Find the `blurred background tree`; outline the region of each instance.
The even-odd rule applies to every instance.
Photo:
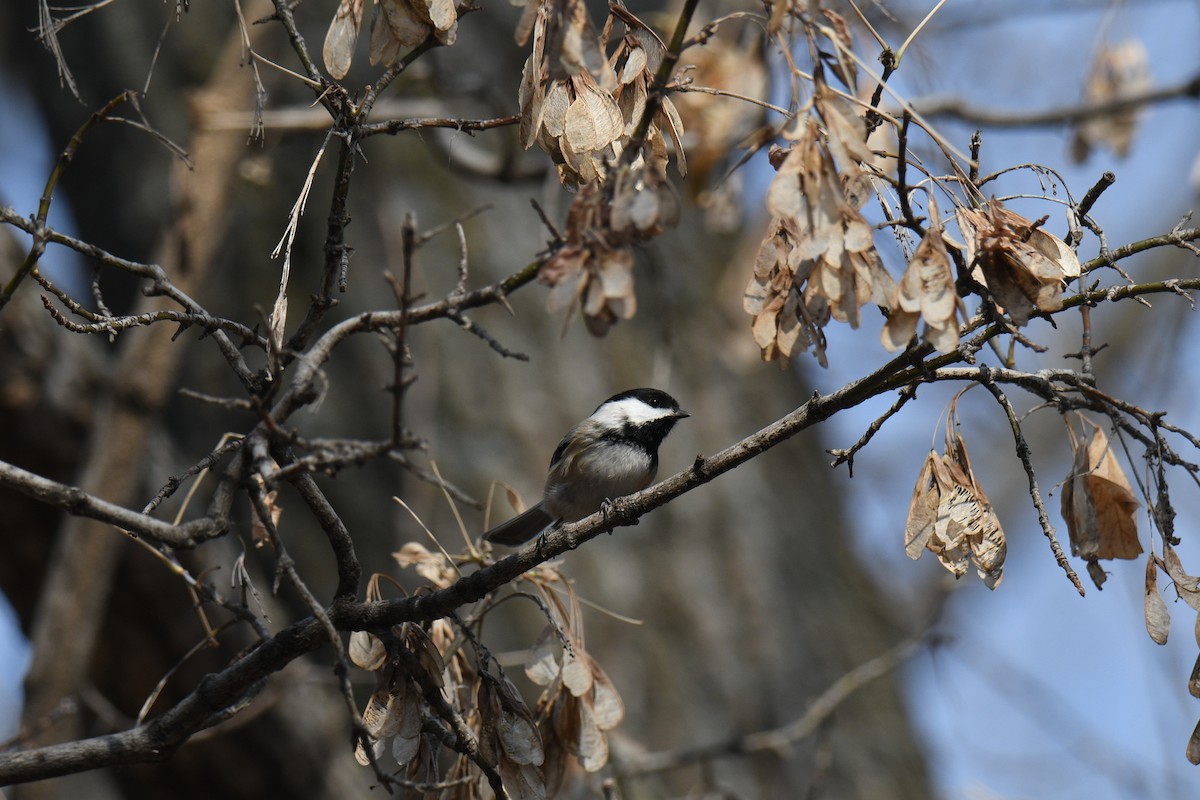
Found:
[[[316,333],[363,311],[397,309],[396,286],[406,274],[418,303],[452,295],[465,260],[470,290],[524,274],[560,246],[530,202],[569,238],[572,195],[540,149],[524,150],[514,119],[475,134],[430,120],[502,121],[516,114],[526,48],[513,43],[521,10],[487,7],[461,17],[452,46],[430,48],[401,72],[367,64],[369,15],[341,90],[311,86],[269,62],[305,75],[286,28],[294,22],[315,61],[336,7],[252,2],[187,8],[126,0],[97,8],[58,32],[69,81],[33,35],[42,4],[1,21],[4,77],[13,95],[31,99],[55,151],[105,102],[131,87],[140,94],[121,111],[187,151],[188,163],[141,131],[103,124],[88,133],[57,187],[50,225],[69,207],[77,238],[134,263],[157,264],[209,314],[268,334],[282,261],[271,258],[315,159],[325,145],[291,249],[289,338],[312,307],[335,300]],[[561,567],[587,606],[587,644],[625,700],[625,721],[610,735],[610,767],[623,796],[928,797],[933,791],[895,670],[912,649],[893,649],[926,631],[942,602],[938,576],[904,595],[865,567],[854,529],[863,516],[843,506],[840,475],[830,469],[825,431],[809,430],[642,519],[569,554]],[[471,498],[486,499],[500,479],[531,503],[557,438],[601,399],[626,387],[652,385],[669,389],[694,416],[664,445],[662,475],[673,473],[788,414],[811,396],[817,383],[806,355],[778,370],[763,364],[741,305],[764,229],[765,153],[722,183],[748,138],[765,145],[785,123],[757,105],[698,93],[675,93],[691,163],[679,224],[635,249],[637,314],[596,338],[579,322],[545,312],[547,290],[533,284],[463,316],[345,341],[325,365],[313,406],[289,419],[283,443],[330,459],[314,481],[349,533],[364,575],[392,574],[414,591],[421,582],[398,568],[391,554],[410,540],[435,548],[395,495],[453,552],[459,541],[457,517],[429,466]],[[68,334],[44,311],[34,285],[24,285],[0,315],[0,460],[136,509],[232,432],[247,433],[273,402],[267,386],[254,401],[211,336],[160,325],[87,338]],[[174,570],[108,525],[73,517],[0,487],[6,522],[0,581],[34,646],[20,748],[128,730],[160,680],[169,676],[150,716],[186,698],[206,673],[218,672],[256,637],[245,625],[220,631],[220,646],[195,649],[206,637],[194,596]],[[168,761],[79,773],[7,789],[17,797],[263,796],[342,797],[365,794],[379,778],[353,761],[352,723],[333,671],[339,656],[326,644],[267,680],[246,710],[195,736]],[[764,35],[770,16],[725,21],[709,44],[684,51],[694,82],[788,106],[784,61]],[[226,592],[243,554],[272,632],[311,613],[295,586],[272,594],[277,552],[256,546],[251,504],[241,495],[229,509],[229,534],[178,555],[186,570]],[[297,570],[323,607],[345,588],[310,490],[280,478],[278,529]],[[161,307],[141,293],[148,282],[80,258],[52,278],[85,298],[94,276],[113,315],[140,314]],[[361,101],[372,82],[395,73],[368,121],[426,120],[356,142],[345,170],[326,110]],[[488,617],[486,644],[515,675],[545,620],[532,604],[509,602]],[[749,736],[800,720],[818,696],[837,705],[812,731],[751,754],[736,753]],[[381,458],[343,458],[314,440],[386,441],[400,425],[423,440],[420,453],[397,446]],[[902,42],[924,15],[867,11],[888,42]],[[208,503],[240,454],[222,451],[187,515]],[[850,20],[865,62],[875,46],[848,6],[830,4],[841,16],[794,17],[831,26]],[[935,64],[955,27],[936,16],[929,46],[912,52]],[[680,10],[632,6],[667,39]],[[406,264],[405,221],[411,215],[418,233],[442,227]],[[328,282],[343,239],[352,251],[343,291]],[[266,92],[265,135],[250,142],[259,79]],[[468,535],[485,529],[484,511],[458,501]],[[867,305],[862,332],[884,362],[873,335],[884,319]],[[357,669],[352,681],[360,710],[375,682]],[[17,243],[0,270],[6,284],[27,254]],[[721,14],[763,9],[703,8],[688,33]],[[599,780],[580,775],[571,792],[598,797]],[[899,552],[903,500],[889,511]],[[168,520],[181,508],[182,489],[156,515]],[[923,452],[903,453],[910,486]],[[252,372],[269,364],[260,350],[245,347]],[[725,742],[728,753],[689,752],[689,748]],[[510,510],[497,490],[492,522]],[[877,493],[856,486],[852,507]],[[1015,465],[1001,428],[996,447]]]

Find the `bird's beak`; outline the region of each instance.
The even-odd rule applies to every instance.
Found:
[[[686,418],[691,416],[688,412],[681,410],[675,411],[675,417],[678,419]]]

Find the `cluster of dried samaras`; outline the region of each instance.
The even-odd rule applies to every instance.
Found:
[[[986,586],[994,590],[1001,580],[1007,549],[1004,531],[972,469],[955,411],[959,392],[948,411],[943,454],[931,450],[922,466],[910,503],[906,526],[905,547],[909,558],[918,559],[926,549],[933,553],[943,566],[959,578],[973,565]],[[1136,558],[1142,551],[1137,535],[1135,514],[1140,506],[1102,428],[1079,415],[1080,426],[1091,429],[1090,436],[1077,434],[1068,417],[1067,427],[1074,454],[1071,471],[1062,484],[1061,511],[1067,525],[1073,554],[1086,560],[1092,581],[1100,588],[1106,578],[1098,560]]]
[[[584,648],[578,599],[552,566],[522,577],[552,621],[528,652],[523,673],[543,691],[532,711],[519,692],[502,670],[486,668],[491,655],[441,618],[426,628],[412,622],[394,626],[385,637],[359,630],[350,637],[349,656],[354,665],[374,673],[377,685],[362,715],[367,741],[360,741],[355,754],[359,763],[392,771],[396,764],[402,769],[400,777],[411,785],[436,784],[444,788],[423,796],[465,799],[496,797],[478,762],[490,765],[501,778],[506,795],[513,800],[542,800],[557,794],[574,761],[587,773],[601,769],[608,761],[607,733],[624,718],[624,704],[604,671]],[[394,555],[400,567],[412,567],[435,588],[446,588],[459,577],[447,558],[411,542]],[[450,729],[459,742],[475,742],[475,754],[458,753],[449,768],[443,771],[438,762],[443,736]],[[368,589],[368,599],[379,599],[377,579]]]
[[[975,281],[1016,325],[1024,325],[1034,313],[1060,310],[1065,282],[1080,275],[1080,263],[1070,246],[994,200],[955,210],[964,244],[953,243],[941,227],[936,207],[930,200],[929,227],[913,254],[898,285],[883,266],[874,244],[873,229],[860,210],[873,193],[874,166],[879,157],[866,142],[866,120],[846,102],[828,92],[817,92],[813,114],[800,119],[791,133],[792,146],[772,153],[778,172],[768,191],[767,202],[772,218],[744,296],[744,309],[754,317],[752,333],[766,361],[811,349],[822,365],[827,365],[823,329],[830,319],[858,327],[861,307],[870,302],[884,310],[888,318],[880,339],[889,352],[906,346],[915,336],[919,320],[925,320],[923,338],[942,353],[958,347],[961,306],[949,247],[959,247]]]
[[[669,136],[680,174],[686,174],[680,114],[669,97],[651,99],[652,85],[666,50],[658,36],[622,6],[613,6],[602,34],[594,29],[583,0],[527,0],[515,35],[518,45],[532,44],[519,87],[520,139],[526,149],[538,144],[555,162],[561,183],[579,189],[566,221],[566,229],[538,275],[540,280],[552,287],[547,303],[551,311],[582,312],[587,328],[600,336],[619,320],[631,318],[636,311],[632,247],[677,224],[680,211],[677,193],[666,177]],[[403,47],[417,46],[431,36],[445,46],[454,43],[458,22],[452,0],[377,0],[370,38],[370,63],[393,64]],[[325,39],[324,60],[331,74],[339,79],[348,74],[366,0],[342,0]],[[626,32],[609,52],[615,23],[623,25]],[[625,158],[625,148],[636,138],[638,151]],[[655,106],[644,121],[650,102]]]
[[[567,310],[567,323],[578,309],[589,332],[601,336],[619,320],[631,318],[636,310],[632,247],[677,224],[680,212],[679,198],[666,176],[669,135],[680,175],[686,174],[682,120],[670,98],[657,97],[658,106],[645,121],[652,87],[666,49],[657,35],[622,7],[614,5],[602,35],[594,31],[582,0],[551,4],[530,0],[518,29],[517,42],[523,44],[532,32],[532,51],[524,67],[519,95],[521,143],[527,148],[537,143],[556,163],[561,182],[579,188],[567,216],[565,232],[539,273],[539,280],[552,287],[547,303],[552,312]],[[610,54],[605,56],[617,19],[626,31]],[[638,146],[640,152],[626,154],[626,146]]]

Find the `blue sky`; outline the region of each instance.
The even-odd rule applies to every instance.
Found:
[[[975,466],[1008,534],[1009,556],[1002,585],[991,593],[968,575],[948,608],[946,645],[920,657],[906,670],[909,706],[928,747],[931,771],[945,798],[1044,797],[1109,800],[1196,797],[1200,772],[1184,759],[1184,747],[1200,715],[1200,704],[1184,688],[1198,649],[1192,630],[1196,615],[1181,603],[1172,604],[1173,628],[1167,646],[1153,645],[1142,622],[1144,561],[1105,563],[1112,575],[1104,590],[1080,599],[1055,562],[1038,523],[1007,425],[991,396],[977,389],[960,403],[963,431]],[[1126,4],[1109,19],[1103,3],[1065,13],[1026,14],[1021,4],[986,4],[1001,10],[994,23],[943,30],[934,25],[918,42],[891,83],[907,98],[951,94],[997,109],[1037,110],[1079,102],[1093,43],[1105,25],[1109,41],[1133,35],[1144,41],[1157,83],[1173,83],[1200,72],[1200,25],[1194,2]],[[1119,179],[1092,211],[1114,246],[1169,230],[1199,199],[1191,175],[1198,154],[1200,110],[1193,101],[1163,105],[1144,114],[1133,149],[1124,161],[1100,150],[1080,166],[1069,162],[1069,133],[1062,129],[986,133],[984,143],[985,172],[1009,164],[1035,162],[1057,167],[1078,198],[1109,168]],[[903,523],[918,470],[930,444],[942,440],[937,418],[957,387],[928,387],[855,458],[855,478],[847,483],[849,510],[857,517],[859,551],[881,585],[903,597],[919,597],[946,574],[929,556],[912,563],[903,554]],[[1147,356],[1114,372],[1101,355],[1096,361],[1102,387],[1147,408],[1169,410],[1171,422],[1192,430],[1200,428],[1195,352],[1172,354],[1152,347],[1170,328],[1165,318],[1135,310],[1130,332],[1147,337]],[[882,320],[873,320],[858,331],[830,328],[829,371],[808,370],[823,390],[833,389],[886,358],[876,341]],[[1030,442],[1048,507],[1064,548],[1068,546],[1055,485],[1069,470],[1063,430],[1049,409],[1032,418]],[[1179,474],[1172,484],[1184,544],[1179,553],[1193,573],[1200,571],[1200,547],[1192,540],[1200,507],[1195,486]],[[848,447],[892,401],[887,397],[856,414],[836,416],[825,428],[830,447]],[[1053,349],[1034,365],[1063,368],[1062,354],[1078,348],[1078,334],[1068,326],[1057,332],[1034,324],[1029,335]],[[1006,182],[1000,192],[1037,194],[1039,182],[1027,172]],[[965,149],[972,126],[935,122],[941,132]],[[1181,342],[1200,342],[1195,314],[1186,314]],[[1026,216],[1053,213],[1048,230],[1062,234],[1062,212],[1044,209]],[[945,10],[968,17],[984,4],[949,4]],[[1198,260],[1181,258],[1178,267],[1191,276],[1200,271]],[[1097,254],[1096,239],[1088,236],[1080,250],[1081,258]],[[1154,256],[1124,262],[1135,276]],[[1014,390],[1010,397],[1022,412],[1033,404]],[[1138,525],[1144,548],[1150,531],[1143,513]],[[1117,315],[1094,312],[1097,327]],[[1156,304],[1184,303],[1179,298],[1157,298]],[[1043,3],[1040,9],[1080,5]]]

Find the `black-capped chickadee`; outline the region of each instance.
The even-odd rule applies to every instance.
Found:
[[[605,401],[587,418],[572,428],[561,441],[553,454],[542,500],[518,516],[491,529],[482,536],[485,540],[504,545],[518,545],[532,538],[552,525],[577,521],[594,513],[609,501],[638,491],[650,485],[657,472],[659,446],[678,420],[689,416],[670,395],[658,389],[642,388],[622,392]]]

